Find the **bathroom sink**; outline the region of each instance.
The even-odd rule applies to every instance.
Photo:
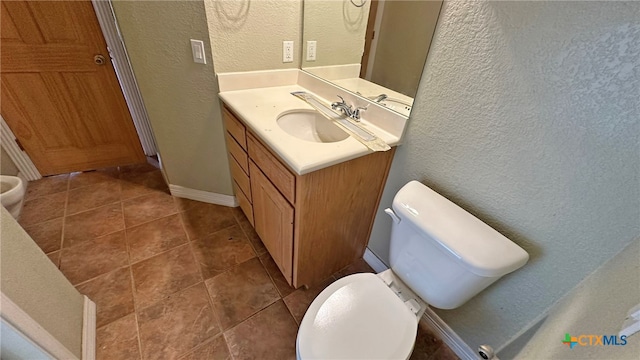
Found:
[[[350,136],[331,121],[318,112],[314,110],[299,109],[284,112],[277,117],[277,123],[280,128],[290,135],[302,140],[319,143],[330,143],[344,140]]]

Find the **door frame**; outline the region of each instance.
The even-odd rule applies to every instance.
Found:
[[[376,16],[374,24],[374,32],[375,36],[371,42],[370,48],[368,56],[367,67],[364,79],[371,80],[375,59],[377,48],[377,44],[379,39],[380,29],[381,28],[385,5],[385,0],[379,0],[378,5],[376,9]]]
[[[0,309],[0,320],[12,328],[16,334],[21,336],[25,340],[37,349],[49,355],[54,359],[64,359],[95,360],[96,356],[96,304],[83,294],[83,315],[82,338],[82,354],[80,359],[75,355],[63,344],[44,328],[23,309],[12,301],[5,293],[0,292],[0,303],[3,305]]]
[[[137,133],[145,155],[150,156],[158,154],[157,146],[142,98],[116,19],[111,2],[113,0],[91,0],[99,24],[109,52],[114,69]],[[29,181],[43,178],[28,155],[18,144],[15,136],[6,123],[0,115],[1,123],[1,146],[5,150],[20,172]]]

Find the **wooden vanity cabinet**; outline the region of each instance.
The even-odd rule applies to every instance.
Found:
[[[251,162],[250,167],[253,198],[254,226],[257,233],[277,265],[289,283],[293,277],[293,258],[294,208],[280,193],[277,189],[255,164]]]
[[[228,108],[224,107],[223,116],[227,132],[226,137],[234,186],[239,204],[287,281],[294,287],[312,286],[324,280],[362,256],[365,250],[381,195],[389,171],[395,148],[385,152],[376,152],[300,176],[294,173],[254,135],[244,125]]]

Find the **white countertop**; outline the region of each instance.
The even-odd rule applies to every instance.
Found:
[[[220,90],[220,98],[247,126],[252,132],[286,163],[291,170],[300,175],[324,168],[372,153],[370,149],[351,136],[342,141],[330,143],[320,143],[303,140],[288,134],[278,126],[277,119],[281,114],[295,110],[313,110],[311,106],[304,101],[292,95],[293,91],[305,91],[313,95],[327,106],[338,99],[337,95],[342,96],[348,104],[358,107],[366,106],[367,110],[363,112],[359,125],[373,133],[390,146],[399,145],[406,128],[407,117],[385,108],[379,104],[356,95],[330,82],[298,69],[283,69],[228,73],[216,73]]]
[[[248,128],[277,154],[294,172],[301,175],[349,160],[372,153],[367,147],[351,136],[342,141],[330,143],[319,143],[302,140],[288,134],[277,125],[277,117],[285,111],[300,109],[314,109],[304,101],[290,94],[295,91],[305,91],[312,94],[329,106],[329,102],[311,91],[299,85],[287,85],[282,86],[268,87],[220,92],[219,96],[228,107],[246,124]],[[398,145],[400,138],[368,122],[364,113],[360,125],[372,132],[391,146]]]

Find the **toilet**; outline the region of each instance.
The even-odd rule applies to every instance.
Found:
[[[396,193],[391,209],[384,210],[393,220],[390,244],[390,269],[378,274],[364,273],[347,276],[336,281],[323,290],[310,305],[300,325],[296,341],[297,359],[408,359],[413,351],[419,321],[428,305],[443,309],[457,308],[501,277],[523,266],[529,260],[527,252],[492,228],[434,191],[417,181],[411,181]]]
[[[16,219],[17,219],[22,209],[25,192],[26,191],[23,180],[18,177],[12,176],[0,175],[0,202],[11,214]]]

